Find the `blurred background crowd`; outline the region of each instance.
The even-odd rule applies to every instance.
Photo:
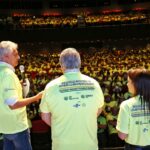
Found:
[[[121,147],[125,144],[118,138],[115,127],[120,104],[123,101],[127,99],[131,96],[127,88],[127,72],[129,68],[142,66],[150,70],[150,4],[149,0],[71,0],[17,0],[0,0],[0,40],[11,40],[19,44],[19,52],[21,57],[20,64],[25,66],[25,76],[30,80],[30,90],[28,96],[32,96],[43,90],[48,82],[56,78],[62,74],[59,63],[59,55],[63,48],[74,47],[80,52],[82,61],[81,72],[94,78],[99,82],[104,94],[105,99],[105,103],[102,114],[97,118],[98,130],[99,147],[106,149],[117,147]],[[39,103],[33,103],[27,107],[28,116],[31,129],[31,134],[33,149],[42,150],[50,149],[51,144],[50,139],[50,128],[40,119]],[[16,72],[21,80],[21,74],[18,67]]]

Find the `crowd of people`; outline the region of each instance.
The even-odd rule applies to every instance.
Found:
[[[80,15],[84,21],[85,25],[87,26],[106,25],[120,24],[137,23],[148,23],[148,15],[145,14],[140,12],[139,13],[135,13],[131,12],[133,13],[125,13],[107,14],[102,14],[84,15]],[[32,16],[30,17],[21,17],[19,21],[20,26],[23,28],[30,28],[46,27],[44,28],[53,27],[77,27],[78,25],[78,17],[74,15],[75,16],[52,16],[38,17],[38,16],[33,18]]]
[[[106,147],[112,147],[123,146],[124,143],[118,138],[117,133],[116,126],[119,108],[121,102],[127,99],[131,96],[127,88],[127,72],[130,68],[135,67],[143,66],[145,68],[150,69],[149,56],[150,50],[145,48],[140,48],[142,49],[138,49],[132,50],[134,49],[126,50],[118,50],[112,51],[104,49],[100,49],[93,53],[81,50],[81,57],[82,61],[81,70],[84,74],[88,75],[96,79],[100,84],[104,94],[105,99],[105,103],[103,113],[99,116],[98,121],[98,127],[99,125],[98,133],[99,141],[101,141],[101,135],[103,135],[103,139],[99,146]],[[31,96],[37,93],[42,90],[49,81],[54,79],[63,74],[60,68],[59,61],[59,52],[51,52],[48,54],[42,54],[37,56],[28,54],[21,55],[21,64],[25,65],[26,70],[26,74],[31,82],[31,87],[29,95]],[[32,111],[31,109],[30,111],[31,116],[37,118],[38,112],[38,104],[34,104],[34,108],[31,104]],[[101,123],[101,119],[103,123],[104,128],[102,130]],[[20,73],[18,69],[18,76]],[[89,62],[90,59],[90,64]]]
[[[131,12],[121,12],[101,14],[88,14],[82,13],[78,15],[61,15],[55,16],[51,15],[45,16],[27,15],[2,17],[0,17],[0,26],[8,26],[13,29],[31,29],[50,28],[57,28],[64,27],[62,28],[69,27],[71,28],[78,27],[80,23],[81,24],[87,27],[92,26],[114,25],[129,24],[134,24],[138,23],[143,24],[147,23],[148,25],[150,22],[150,17],[149,13],[146,13],[142,11],[133,11]]]
[[[19,113],[23,106],[27,106],[28,119],[33,120],[42,118],[48,125],[53,127],[52,130],[53,150],[61,148],[68,149],[68,145],[65,141],[65,136],[70,142],[69,147],[78,143],[78,146],[83,149],[87,146],[96,150],[97,148],[95,141],[93,143],[90,137],[91,135],[95,140],[95,134],[97,133],[99,149],[103,147],[115,147],[124,146],[124,142],[120,139],[126,140],[127,145],[125,150],[131,150],[127,148],[132,145],[141,146],[150,146],[149,140],[144,143],[140,141],[135,142],[129,138],[127,139],[129,132],[126,126],[126,130],[124,130],[125,126],[121,124],[123,116],[129,114],[122,114],[123,107],[121,103],[133,96],[135,97],[141,95],[141,109],[144,103],[144,108],[146,115],[149,120],[149,107],[147,109],[147,104],[149,105],[149,95],[145,96],[146,93],[140,92],[143,91],[142,84],[147,87],[149,83],[149,73],[150,65],[149,59],[150,49],[146,48],[125,50],[118,50],[112,51],[102,48],[92,52],[82,51],[79,50],[80,55],[74,48],[66,49],[60,54],[57,52],[51,52],[35,55],[26,53],[22,53],[19,58],[17,47],[18,46],[13,44],[12,50],[10,45],[10,43],[1,42],[0,52],[1,56],[1,66],[8,69],[6,69],[9,79],[4,81],[8,83],[11,82],[12,87],[8,84],[8,87],[3,85],[4,89],[16,89],[15,96],[12,96],[14,91],[10,90],[5,90],[5,97],[1,96],[4,102],[2,106],[11,112],[12,110],[16,111],[13,115]],[[20,58],[20,64],[25,65],[25,77],[29,79],[30,83],[30,91],[28,95],[29,98],[22,100],[22,96],[19,94],[21,89],[16,86],[11,76],[9,77],[9,72],[17,82],[17,86],[19,81],[14,74],[13,69],[10,65],[16,67]],[[81,142],[81,137],[75,136],[73,140],[77,140],[77,143],[72,142],[72,136],[66,132],[70,129],[70,123],[74,128],[72,133],[84,125],[83,121],[87,122],[86,128],[82,130],[86,136],[88,143]],[[73,108],[80,108],[84,109],[87,107],[92,110],[91,112],[80,110],[80,122],[76,112],[67,106],[66,103]],[[132,77],[129,70],[134,67],[135,68],[144,67],[144,71],[140,69],[139,73],[133,72],[136,77]],[[1,128],[0,132],[4,133],[4,143],[10,138],[4,130],[6,126],[4,121],[3,130]],[[62,95],[65,102],[62,108],[55,107],[57,104],[59,107],[61,96],[58,94]],[[30,104],[31,102],[38,101],[42,94],[38,92],[44,90],[44,94],[40,103],[34,103]],[[16,69],[16,73],[21,80],[21,74],[18,67]],[[135,90],[133,91],[129,89],[131,80],[133,81],[133,86]],[[66,131],[62,129],[63,124],[58,124],[63,120],[66,127]],[[149,128],[146,126],[144,131],[149,137]],[[67,112],[71,113],[65,119],[63,113]],[[79,122],[79,128],[72,122],[78,120]],[[91,99],[95,100],[95,105],[89,104]],[[9,49],[11,53],[3,52],[4,48]],[[97,129],[96,126],[98,126],[97,132],[94,130],[90,130],[87,128],[93,128]],[[146,82],[141,82],[140,78],[145,80],[146,77]],[[82,77],[80,71],[87,76]],[[21,101],[25,103],[22,104],[15,104]],[[90,127],[88,121],[92,122],[92,126]],[[61,129],[62,136],[57,130]],[[98,91],[93,96],[94,90]],[[84,104],[80,101],[84,99]],[[137,130],[142,129],[138,126]],[[14,131],[18,133],[19,129]],[[125,119],[129,119],[127,115]],[[120,134],[118,138],[118,130]],[[136,81],[139,85],[137,87]],[[91,119],[87,120],[89,116]],[[89,137],[88,132],[91,133]],[[98,97],[95,96],[99,93]],[[87,113],[88,117],[85,117]],[[119,121],[118,118],[118,113],[119,115]],[[3,74],[0,75],[4,77]],[[138,110],[140,109],[138,105]]]

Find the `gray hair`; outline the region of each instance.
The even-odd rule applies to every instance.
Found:
[[[15,43],[11,41],[1,41],[0,44],[0,59],[2,59],[4,55],[8,54],[13,51],[13,50],[18,48],[18,44]]]
[[[68,48],[66,49],[65,49],[61,52],[59,61],[62,68],[63,67],[66,69],[79,69],[81,66],[81,61],[79,52],[74,48]]]

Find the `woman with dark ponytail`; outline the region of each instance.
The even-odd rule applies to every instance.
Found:
[[[125,150],[150,150],[150,71],[143,68],[137,68],[133,69],[128,70],[128,84],[127,82],[128,90],[132,96],[131,98],[121,103],[116,127],[118,131],[118,136],[123,140],[125,140]]]

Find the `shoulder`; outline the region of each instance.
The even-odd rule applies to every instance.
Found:
[[[128,108],[132,107],[135,99],[135,97],[131,97],[133,98],[129,98],[129,99],[122,102],[120,106],[122,108],[127,108],[128,106]]]
[[[99,84],[98,81],[91,77],[84,74],[81,74],[83,79],[86,80],[87,80],[94,83]]]
[[[1,73],[9,74],[14,73],[11,69],[5,66],[0,66],[1,67],[0,70]]]
[[[47,89],[58,86],[60,83],[61,77],[58,78],[53,80],[48,83],[45,88]]]
[[[10,80],[14,79],[13,80],[15,79],[13,78],[17,78],[17,76],[14,71],[13,71],[7,67],[3,67],[2,69],[1,67],[0,74],[1,78],[4,78],[2,79],[10,82]]]

